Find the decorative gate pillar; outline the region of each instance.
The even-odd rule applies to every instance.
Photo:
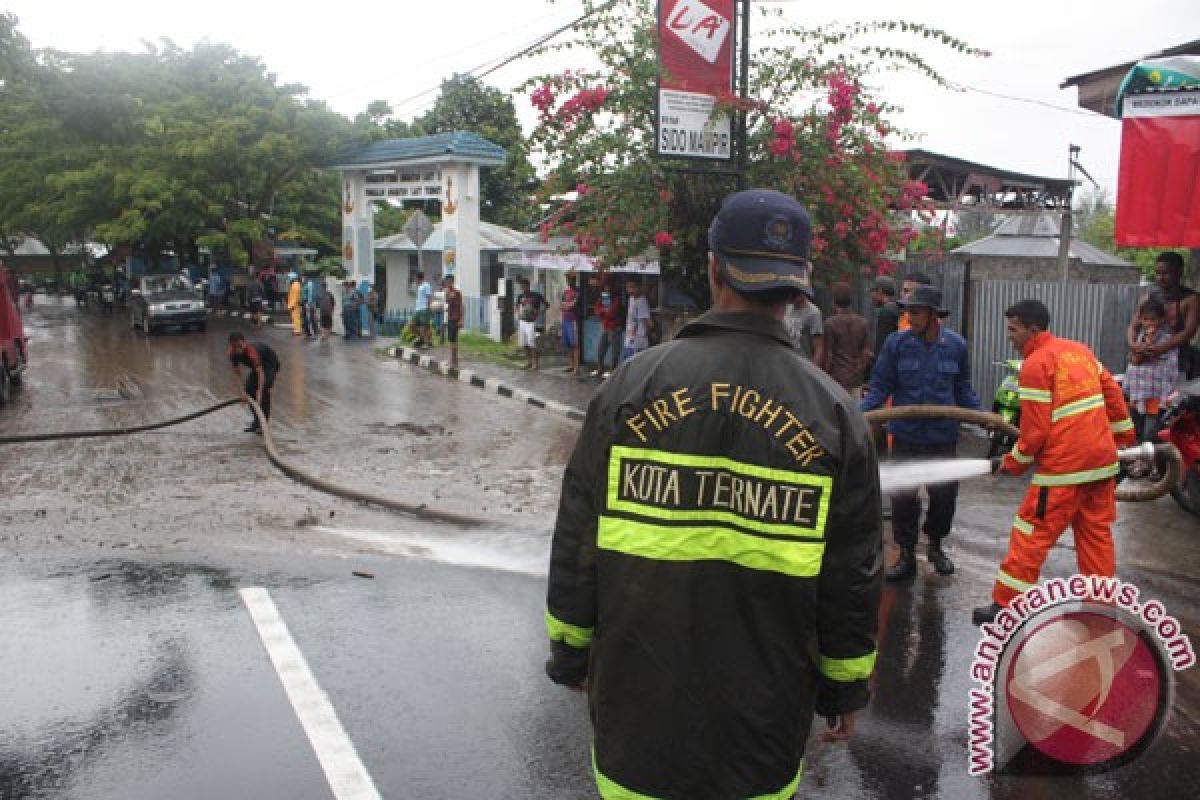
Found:
[[[443,190],[442,225],[444,240],[443,263],[443,273],[454,273],[459,289],[467,296],[477,297],[481,295],[479,214],[480,210],[480,170],[476,164],[453,164],[442,167]]]
[[[366,193],[366,172],[360,171],[343,171],[342,204],[343,227],[342,244],[343,267],[357,285],[363,278],[374,282],[374,257],[373,248],[374,236],[372,204]]]
[[[342,239],[343,264],[348,274],[357,282],[363,279],[374,280],[374,236],[372,203],[391,200],[401,202],[436,199],[441,201],[444,242],[442,272],[455,274],[458,287],[467,298],[480,298],[485,284],[480,269],[480,168],[501,166],[507,158],[504,149],[472,133],[458,131],[414,138],[380,141],[338,156],[330,167],[341,173]]]

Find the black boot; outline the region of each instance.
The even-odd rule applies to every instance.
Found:
[[[988,605],[975,608],[972,613],[972,623],[977,626],[993,622],[996,617],[1003,607],[993,601]]]
[[[903,581],[911,579],[915,576],[917,571],[915,554],[913,549],[909,548],[903,548],[899,558],[894,566],[887,570],[886,575],[886,581],[893,582]]]
[[[953,574],[955,568],[953,563],[946,554],[939,543],[932,543],[928,546],[927,555],[927,559],[934,567],[937,573],[942,576],[948,576]]]

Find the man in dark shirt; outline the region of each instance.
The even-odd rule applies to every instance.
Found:
[[[453,273],[443,276],[443,288],[446,306],[446,320],[445,339],[449,343],[451,355],[449,368],[458,369],[458,334],[461,328],[463,320],[463,297],[461,291],[455,287],[455,277]]]
[[[834,312],[824,323],[824,345],[821,367],[856,400],[860,398],[868,362],[871,356],[869,326],[865,319],[852,309],[853,293],[849,285],[839,283],[832,288]]]
[[[229,336],[229,356],[236,383],[243,402],[253,397],[262,411],[264,417],[269,421],[271,405],[270,393],[277,374],[280,368],[280,362],[274,350],[263,342],[248,343],[242,333],[234,331]],[[243,430],[247,432],[262,433],[256,415],[250,425]],[[241,370],[242,365],[250,370],[243,387]]]
[[[871,293],[871,298],[876,309],[875,330],[873,352],[876,356],[882,351],[883,345],[887,338],[898,329],[900,314],[895,298],[896,293],[895,282],[891,277],[879,276],[874,281]]]

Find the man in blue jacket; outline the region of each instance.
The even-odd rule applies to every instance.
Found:
[[[932,286],[917,286],[910,298],[900,304],[911,320],[910,329],[889,335],[871,373],[868,393],[860,405],[864,412],[881,408],[890,396],[894,408],[912,405],[941,405],[980,409],[980,400],[971,385],[967,344],[960,335],[944,327],[940,320],[950,313],[942,308],[942,290]],[[899,420],[887,425],[893,440],[892,455],[898,460],[955,458],[959,431],[957,422],[943,419]],[[899,561],[885,574],[889,581],[909,580],[916,575],[915,549],[922,506],[916,488],[891,494],[894,539],[901,550]],[[956,506],[958,487],[957,482],[926,486],[930,501],[923,529],[928,540],[927,557],[939,575],[952,575],[954,566],[942,547],[942,540],[950,533]]]

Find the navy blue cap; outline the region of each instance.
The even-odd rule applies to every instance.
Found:
[[[808,260],[812,228],[809,214],[797,200],[778,191],[763,189],[752,189],[727,196],[709,230],[709,245],[722,264],[722,274],[733,288],[748,293],[783,288],[795,289],[812,299],[811,268]]]

